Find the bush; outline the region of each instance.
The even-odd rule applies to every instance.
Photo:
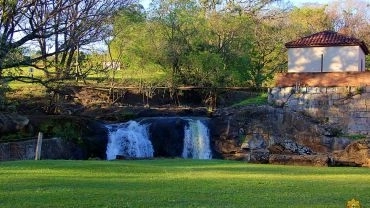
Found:
[[[81,143],[82,141],[81,136],[82,132],[79,123],[66,118],[63,118],[59,119],[49,119],[44,122],[39,126],[39,130],[44,133],[45,136],[54,137],[59,137],[66,140],[75,142],[76,143]]]

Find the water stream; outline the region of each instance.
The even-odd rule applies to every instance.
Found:
[[[151,158],[155,156],[157,152],[162,152],[164,148],[170,152],[176,152],[176,148],[179,149],[177,155],[167,155],[171,156],[196,159],[212,159],[212,152],[210,146],[210,135],[206,120],[202,118],[186,118],[188,117],[170,118],[161,117],[159,118],[144,119],[139,121],[131,121],[124,123],[107,125],[108,132],[109,132],[106,152],[107,160],[112,160],[117,158],[117,156],[125,158]],[[168,156],[162,154],[161,156]]]
[[[130,122],[119,124],[115,124],[107,126],[109,134],[108,137],[107,151],[106,149],[107,160],[111,160],[116,159],[117,155],[127,158],[148,158],[153,157],[153,148],[151,143],[149,139],[148,130],[148,126],[142,125],[135,121],[128,121]]]
[[[183,158],[204,159],[211,159],[212,157],[211,151],[210,149],[209,134],[209,130],[207,126],[199,120],[189,120],[188,124],[185,128],[184,144],[182,156]]]

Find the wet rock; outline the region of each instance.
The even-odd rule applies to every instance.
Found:
[[[154,151],[154,157],[176,157],[180,156],[183,150],[184,136],[185,132],[183,127],[187,125],[187,121],[179,117],[166,117],[165,119],[151,118],[145,118],[140,122],[149,125],[150,138]]]

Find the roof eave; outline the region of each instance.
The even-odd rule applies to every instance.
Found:
[[[331,47],[348,46],[358,46],[362,49],[366,56],[367,55],[369,54],[369,50],[366,45],[365,43],[359,44],[330,44],[332,45],[327,44],[323,44],[305,45],[295,45],[286,43],[285,46],[287,48],[301,48],[318,47]]]
[[[369,54],[369,50],[364,41],[363,40],[360,44],[361,49],[362,49],[366,56],[367,55]]]

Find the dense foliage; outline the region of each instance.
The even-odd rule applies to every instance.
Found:
[[[276,1],[266,1],[261,5],[259,1],[255,1],[255,4],[245,5],[240,4],[221,1],[217,2],[209,1],[178,0],[176,1],[153,1],[150,10],[144,13],[139,10],[125,10],[118,14],[114,23],[115,30],[119,31],[110,44],[114,55],[113,59],[121,61],[128,71],[133,68],[144,70],[156,69],[166,71],[168,83],[161,83],[170,87],[183,86],[193,86],[215,88],[229,86],[246,86],[259,88],[272,76],[274,72],[283,70],[286,59],[283,44],[285,40],[279,34],[282,28],[278,25],[261,16],[262,9]],[[282,18],[280,10],[275,17]]]
[[[309,4],[299,7],[293,7],[287,2],[275,0],[263,1],[225,1],[169,0],[162,1],[152,1],[150,8],[146,11],[135,7],[120,11],[114,21],[115,36],[109,43],[113,60],[117,60],[122,63],[127,71],[135,70],[148,71],[158,70],[164,72],[166,82],[161,84],[169,87],[176,86],[194,86],[215,88],[228,86],[242,86],[260,88],[267,85],[276,72],[282,72],[286,70],[287,57],[284,43],[306,35],[325,30],[335,30],[367,40],[365,35],[370,22],[369,16],[365,10],[356,10],[362,5],[368,7],[365,1],[357,1],[352,6],[349,0],[344,4],[336,1],[329,5]],[[361,23],[351,24],[360,21]]]
[[[357,37],[370,44],[368,33],[370,23],[369,6],[365,0],[333,1],[326,5],[320,4],[304,4],[294,8],[288,1],[278,0],[261,0],[253,1],[233,0],[153,0],[149,8],[144,9],[136,0],[100,0],[72,1],[40,0],[29,2],[25,1],[1,0],[0,39],[0,89],[6,86],[5,82],[16,80],[24,82],[38,82],[55,92],[67,94],[63,89],[66,85],[75,84],[70,80],[81,81],[88,85],[96,81],[112,88],[119,86],[133,86],[141,88],[147,98],[157,86],[169,88],[171,97],[178,96],[178,86],[194,86],[203,89],[203,100],[212,106],[221,88],[234,86],[256,88],[268,87],[276,72],[284,72],[287,68],[287,57],[284,43],[323,30],[333,30]],[[39,76],[34,76],[33,70],[38,71]],[[106,46],[106,50],[101,51],[102,46]]]

